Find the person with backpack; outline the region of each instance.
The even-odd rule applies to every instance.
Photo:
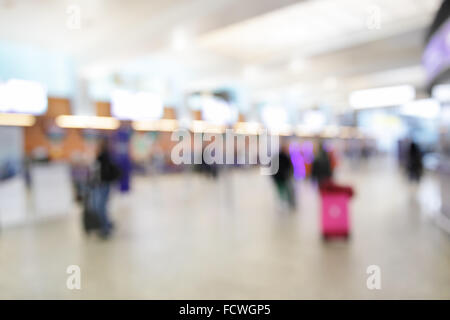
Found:
[[[408,174],[410,181],[419,183],[423,173],[423,166],[422,153],[417,143],[415,142],[411,142],[409,148],[407,156],[407,168]]]
[[[276,186],[280,199],[283,203],[288,205],[291,210],[295,210],[296,206],[296,201],[294,185],[293,177],[294,175],[294,170],[292,162],[290,156],[289,151],[289,147],[288,143],[284,142],[281,147],[279,152],[276,156],[278,157],[279,168],[277,172],[272,176]]]
[[[332,168],[330,158],[324,147],[322,142],[320,142],[313,161],[312,168],[312,178],[320,185],[331,180],[332,176]]]
[[[99,150],[96,161],[98,172],[98,178],[99,182],[98,187],[98,212],[100,223],[100,231],[102,237],[107,238],[110,234],[113,228],[113,224],[110,220],[107,207],[109,202],[111,185],[112,183],[120,178],[120,172],[118,167],[113,162],[109,153],[107,139],[101,141]]]

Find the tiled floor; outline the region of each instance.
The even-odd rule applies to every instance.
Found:
[[[0,234],[0,298],[52,298],[199,299],[237,299],[370,298],[450,298],[450,237],[435,226],[432,219],[434,177],[427,176],[418,190],[411,188],[395,166],[374,161],[370,164],[341,167],[336,179],[354,186],[357,194],[352,203],[352,238],[348,241],[323,242],[319,234],[318,199],[315,189],[308,183],[298,184],[299,208],[293,215],[278,208],[271,180],[254,170],[229,172],[216,181],[190,174],[137,178],[133,182],[133,192],[125,196],[114,193],[111,209],[117,225],[117,233],[107,242],[92,236],[86,237],[80,226],[80,217],[76,210],[68,216],[32,225],[2,230]],[[73,291],[66,289],[66,267],[73,264],[81,266],[82,289]],[[366,267],[374,264],[381,268],[381,290],[368,290],[366,286]],[[416,195],[423,194],[426,201],[418,201]]]

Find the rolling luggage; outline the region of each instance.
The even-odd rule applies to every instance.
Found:
[[[86,185],[85,190],[83,206],[83,226],[86,233],[95,230],[99,230],[101,227],[101,223],[98,209],[98,205],[99,201],[98,202],[99,193],[98,188],[96,184],[91,182]]]
[[[349,209],[348,207],[349,201],[353,195],[353,189],[350,187],[337,185],[331,182],[321,184],[320,188],[321,202],[321,223],[322,235],[325,240],[331,237],[343,237],[348,238],[350,234],[350,224]]]

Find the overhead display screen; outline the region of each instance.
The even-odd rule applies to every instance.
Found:
[[[433,83],[437,77],[450,69],[450,19],[439,28],[439,29],[431,38],[424,52],[423,57],[423,63],[426,69],[428,81],[429,83]]]
[[[47,109],[48,100],[47,97],[47,91],[45,87],[39,83],[25,80],[12,79],[0,84],[0,112],[5,113],[23,113],[37,115],[45,113]]]
[[[163,115],[164,108],[162,99],[159,95],[149,92],[135,92],[124,90],[116,90],[112,93],[111,100],[111,115],[119,119],[126,120],[160,119]]]

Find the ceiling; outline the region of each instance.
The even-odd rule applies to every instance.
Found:
[[[245,62],[264,62],[282,57],[305,56],[311,56],[391,36],[422,26],[428,25],[430,18],[439,5],[440,0],[343,0],[317,0],[298,3],[212,32],[202,37],[201,45],[218,53],[231,56]],[[379,24],[376,25],[369,20],[371,14],[376,20],[379,15]]]
[[[64,51],[75,58],[80,76],[95,79],[112,74],[135,75],[150,79],[158,76],[177,80],[184,89],[194,90],[227,85],[239,86],[251,92],[252,98],[256,100],[271,96],[287,95],[311,105],[325,101],[345,109],[347,93],[353,89],[409,82],[421,87],[425,83],[424,71],[420,66],[425,32],[440,4],[441,0],[247,0],[154,0],[150,1],[90,0],[0,0],[0,41],[29,44],[40,47]],[[81,29],[68,28],[68,23],[71,13],[67,10],[75,4],[81,11]]]
[[[41,47],[62,50],[74,55],[82,65],[98,63],[106,59],[127,60],[148,54],[169,44],[172,34],[180,28],[187,30],[195,36],[229,24],[297,2],[293,0],[250,0],[243,2],[235,0],[129,0],[125,1],[121,0],[0,0],[0,40],[31,44]],[[69,26],[74,6],[79,8],[81,20],[80,29]]]

